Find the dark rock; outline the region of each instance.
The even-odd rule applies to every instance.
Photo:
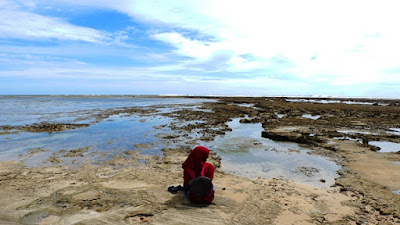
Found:
[[[297,167],[297,170],[307,176],[310,177],[314,176],[314,174],[319,172],[320,171],[316,168],[312,167]]]
[[[278,141],[289,142],[293,142],[302,144],[306,144],[315,145],[318,143],[322,143],[324,141],[319,138],[315,136],[303,135],[299,133],[279,133],[263,131],[262,132],[261,136],[265,138],[268,138],[272,140]]]

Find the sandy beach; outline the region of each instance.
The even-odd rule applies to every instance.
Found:
[[[315,99],[236,97],[207,98],[217,101],[202,103],[200,110],[187,109],[171,112],[162,112],[152,109],[127,108],[123,110],[109,110],[87,115],[96,119],[96,124],[113,115],[127,114],[140,116],[158,114],[173,119],[173,123],[169,124],[170,133],[159,133],[158,138],[177,144],[175,148],[162,148],[162,156],[140,154],[140,150],[150,146],[137,143],[137,149],[125,151],[109,157],[103,152],[90,152],[90,146],[74,149],[56,151],[46,157],[43,165],[33,167],[25,165],[23,159],[49,153],[49,149],[35,148],[21,155],[20,160],[0,161],[0,224],[400,224],[400,195],[396,194],[400,189],[400,149],[386,152],[372,143],[400,143],[400,109],[400,101],[376,99],[337,99]],[[223,171],[224,165],[216,152],[212,152],[208,161],[217,167],[214,182],[216,194],[213,204],[207,206],[191,204],[181,193],[173,194],[167,191],[168,186],[182,184],[182,162],[196,145],[225,136],[232,129],[226,124],[234,118],[241,118],[240,123],[261,123],[264,130],[259,136],[277,141],[295,143],[313,150],[307,154],[327,157],[341,166],[338,177],[330,187],[318,187],[282,178],[252,178],[233,175]],[[23,126],[1,126],[0,137],[13,132],[57,132],[91,126],[95,123],[81,124],[64,124],[60,123]],[[95,163],[88,158],[89,154],[106,159]],[[303,172],[312,174],[312,168],[307,167]],[[204,135],[190,135],[195,131]],[[327,181],[320,179],[321,184]]]

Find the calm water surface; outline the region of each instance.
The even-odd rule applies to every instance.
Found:
[[[16,134],[0,135],[0,160],[11,160],[18,159],[19,155],[30,149],[37,148],[42,148],[51,150],[52,152],[64,149],[69,150],[84,147],[91,146],[92,150],[101,152],[110,151],[118,152],[135,149],[135,144],[153,144],[152,148],[142,151],[147,154],[160,155],[162,154],[160,150],[165,145],[159,144],[160,140],[155,136],[161,132],[169,132],[168,126],[161,129],[154,129],[154,127],[168,124],[172,122],[171,118],[155,115],[149,116],[127,115],[113,115],[104,121],[95,124],[88,127],[60,132],[44,133],[20,132]],[[157,106],[161,112],[166,112],[183,108],[190,108],[194,110],[200,106],[202,102],[209,101],[201,99],[169,98],[144,98],[122,97],[75,97],[53,96],[9,96],[0,98],[0,125],[28,125],[36,123],[45,122],[55,123],[58,122],[73,123],[79,120],[79,123],[86,122],[78,119],[83,116],[87,116],[96,111],[101,112],[108,109],[116,109],[128,107],[139,107],[144,108],[152,106]],[[49,154],[41,154],[41,158],[45,158]]]
[[[217,137],[212,143],[206,143],[222,157],[223,170],[230,173],[253,178],[261,177],[274,178],[282,178],[310,184],[321,187],[327,187],[334,184],[334,179],[338,177],[337,171],[341,168],[336,163],[323,157],[315,155],[307,154],[312,150],[300,146],[294,143],[280,142],[261,137],[261,133],[263,129],[260,123],[256,124],[243,124],[239,123],[240,117],[227,124],[234,130],[230,131],[223,137]],[[307,175],[301,172],[302,168],[307,168],[315,171]],[[322,184],[321,179],[327,181]]]
[[[146,107],[158,105],[181,104],[194,104],[211,100],[199,99],[171,98],[146,98],[122,96],[120,97],[85,97],[63,96],[3,96],[0,100],[0,125],[24,125],[43,122],[53,122],[72,123],[78,121],[81,123],[85,123],[90,122],[95,119],[87,120],[82,119],[95,112],[100,112],[109,109],[121,109],[127,107]]]

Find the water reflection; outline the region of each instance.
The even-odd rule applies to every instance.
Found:
[[[108,96],[95,97],[73,96],[6,96],[0,99],[0,125],[24,125],[43,122],[62,123],[72,123],[78,120],[81,123],[90,123],[95,119],[84,119],[95,112],[99,113],[107,109],[118,109],[126,107],[143,107],[167,105],[171,104],[175,105],[192,104],[214,101],[216,100],[185,98],[144,98],[128,96]]]
[[[384,153],[393,152],[399,152],[400,150],[400,143],[396,143],[384,141],[370,141],[369,144],[372,145],[376,146],[380,148],[380,151],[378,151]]]
[[[135,150],[137,144],[150,144],[150,148],[140,150],[143,154],[162,155],[160,149],[164,146],[160,139],[156,137],[156,133],[153,127],[171,123],[172,119],[159,116],[149,116],[145,117],[141,116],[122,117],[118,115],[114,115],[104,122],[80,129],[61,131],[63,132],[43,133],[19,132],[21,133],[13,135],[7,135],[9,139],[4,139],[0,140],[0,152],[3,160],[13,160],[18,159],[18,155],[23,153],[30,149],[37,148],[43,148],[48,149],[52,152],[41,154],[37,160],[37,157],[32,157],[26,161],[31,165],[39,163],[51,155],[51,153],[61,150],[69,150],[84,147],[91,146],[91,151],[100,152],[112,152],[113,155],[127,150]],[[159,132],[170,132],[169,128],[166,126],[157,130]]]
[[[294,143],[278,142],[261,137],[261,132],[263,129],[260,124],[243,124],[239,123],[239,119],[235,119],[227,124],[234,130],[231,132],[227,132],[224,137],[217,137],[213,142],[203,143],[205,145],[216,151],[222,158],[223,171],[252,178],[262,177],[271,178],[282,178],[310,184],[321,187],[327,187],[334,184],[334,180],[337,176],[337,171],[341,168],[333,162],[323,157],[307,154],[310,149],[303,148]],[[327,183],[320,183],[322,178]]]

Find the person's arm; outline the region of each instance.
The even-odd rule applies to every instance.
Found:
[[[212,181],[213,179],[215,168],[212,164],[208,163],[206,163],[203,165],[207,168],[204,168],[204,176],[205,176],[211,179]]]

